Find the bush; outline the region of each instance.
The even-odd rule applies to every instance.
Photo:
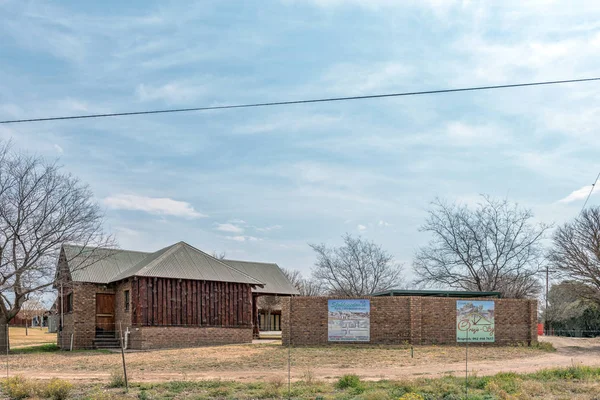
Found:
[[[73,389],[73,385],[66,381],[57,378],[53,378],[47,385],[44,391],[45,392],[45,396],[54,400],[64,400],[68,398],[70,393]]]
[[[552,344],[553,343],[547,342],[538,342],[534,344],[533,343],[531,347],[538,350],[549,352],[555,352],[556,350]]]
[[[422,395],[415,393],[407,393],[405,394],[398,399],[400,400],[424,400],[424,398]]]
[[[361,387],[361,383],[360,379],[357,375],[353,374],[349,374],[341,377],[336,384],[337,389],[357,388]]]
[[[11,399],[18,400],[26,398],[35,395],[36,389],[35,385],[21,376],[15,376],[7,378],[2,381],[2,387],[4,391]]]
[[[110,381],[108,387],[111,388],[120,388],[125,387],[125,382],[123,374],[117,371],[112,371]]]

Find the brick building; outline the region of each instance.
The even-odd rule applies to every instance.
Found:
[[[111,249],[86,248],[63,244],[58,262],[55,288],[58,292],[59,318],[58,344],[62,348],[82,349],[100,347],[116,347],[122,330],[128,348],[139,349],[174,347],[185,347],[210,344],[249,343],[257,331],[257,297],[263,294],[289,295],[298,294],[276,264],[271,264],[217,259],[183,242],[179,242],[153,253]]]

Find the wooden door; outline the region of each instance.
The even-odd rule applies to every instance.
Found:
[[[115,319],[114,314],[115,306],[115,298],[114,294],[96,294],[96,332],[115,332]]]

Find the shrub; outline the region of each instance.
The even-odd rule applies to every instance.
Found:
[[[64,400],[68,398],[73,386],[70,382],[56,378],[53,378],[47,385],[44,391],[45,397],[50,398],[54,400]]]
[[[357,375],[353,374],[349,374],[341,377],[336,384],[337,389],[357,388],[361,387],[361,383],[360,379]]]
[[[534,344],[533,343],[531,347],[538,350],[549,352],[555,352],[556,350],[552,344],[553,343],[547,342],[538,342]]]
[[[32,383],[21,376],[16,376],[7,378],[2,381],[2,386],[5,392],[11,399],[18,400],[23,399],[29,397],[35,393],[35,387]]]
[[[424,398],[422,395],[415,393],[407,393],[405,394],[398,399],[400,400],[424,400]]]
[[[118,388],[125,387],[125,382],[123,374],[117,371],[112,371],[110,381],[108,387],[111,388]]]
[[[361,398],[361,399],[366,400],[386,400],[391,398],[389,393],[384,390],[376,390],[363,394]]]

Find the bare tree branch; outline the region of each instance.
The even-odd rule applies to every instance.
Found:
[[[63,243],[72,243],[80,245],[82,250],[91,258],[95,257],[90,249],[113,245],[112,238],[103,233],[103,216],[89,188],[71,175],[62,173],[57,163],[48,163],[40,158],[12,151],[10,144],[0,144],[0,327],[15,317],[31,294],[48,290],[55,283],[55,270],[60,248]],[[0,328],[0,350],[6,342],[2,336],[4,331]]]
[[[323,290],[321,284],[317,281],[313,279],[308,278],[304,278],[301,273],[297,270],[292,270],[281,268],[282,272],[299,292],[300,296],[319,296],[323,294]]]
[[[379,246],[374,243],[347,234],[343,237],[344,245],[337,248],[329,248],[323,244],[310,246],[317,253],[317,257],[312,274],[314,281],[319,282],[325,292],[329,294],[350,297],[370,295],[377,292],[399,287],[402,281],[402,267],[394,262],[393,257]]]
[[[545,224],[534,225],[530,222],[533,216],[530,210],[522,209],[506,200],[496,201],[487,196],[482,196],[483,200],[474,208],[448,203],[438,199],[433,202],[428,217],[421,230],[432,234],[432,238],[428,245],[423,247],[417,251],[413,266],[418,277],[415,283],[441,287],[448,287],[466,290],[487,291],[499,291],[506,297],[522,298],[536,296],[542,287],[536,276],[539,272],[543,257],[541,242],[550,226]]]
[[[584,209],[573,221],[566,223],[555,231],[553,238],[553,246],[549,258],[554,269],[569,279],[583,284],[587,289],[581,293],[588,299],[600,304],[600,206]]]

